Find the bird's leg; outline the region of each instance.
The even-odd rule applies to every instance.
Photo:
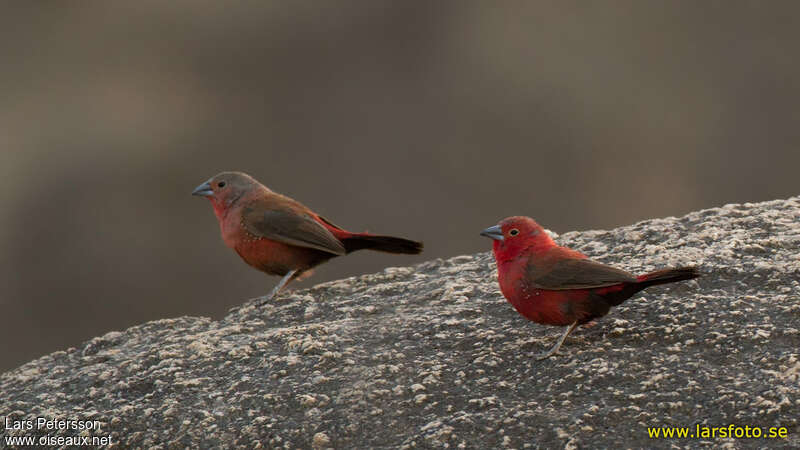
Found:
[[[286,285],[294,279],[298,277],[300,274],[298,269],[295,269],[288,272],[279,282],[273,289],[269,295],[261,302],[260,302],[255,306],[260,306],[268,302],[274,298]]]
[[[300,275],[299,270],[295,269],[288,272],[279,282],[273,289],[266,300],[271,300],[284,288],[292,281]]]
[[[559,349],[567,337],[574,329],[578,323],[576,320],[572,325],[570,325],[566,331],[551,349],[545,353],[536,356],[536,360],[542,360],[547,358],[555,354]]]

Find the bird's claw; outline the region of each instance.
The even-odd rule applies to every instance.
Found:
[[[534,355],[534,358],[538,361],[544,360],[554,355],[557,352],[552,351],[548,351],[548,352],[541,353]]]
[[[273,292],[266,296],[267,297],[262,297],[261,300],[257,301],[254,306],[256,307],[260,307],[268,303],[272,300],[277,296],[277,292]]]

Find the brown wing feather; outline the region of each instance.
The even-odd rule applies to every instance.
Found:
[[[344,246],[332,233],[303,210],[302,205],[283,205],[259,204],[244,207],[242,211],[244,228],[251,234],[287,244],[302,247],[311,248],[336,255],[342,255],[346,253]]]
[[[541,289],[555,290],[582,289],[604,287],[626,282],[635,282],[636,278],[633,274],[601,263],[582,258],[558,258],[556,254],[551,259],[555,262],[551,265],[544,260],[530,265],[528,271],[528,277],[533,287]]]

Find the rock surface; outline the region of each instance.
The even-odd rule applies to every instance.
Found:
[[[290,447],[294,448],[417,447],[513,448],[715,446],[800,446],[800,197],[785,200],[728,206],[691,213],[684,217],[651,220],[609,231],[570,232],[556,239],[597,259],[638,273],[674,265],[696,264],[707,275],[695,281],[651,288],[616,308],[593,326],[578,328],[555,358],[538,362],[530,356],[549,347],[562,329],[531,324],[519,316],[498,292],[493,258],[488,253],[431,261],[412,268],[389,268],[380,273],[341,280],[282,295],[271,304],[256,309],[250,301],[218,321],[195,317],[159,320],[96,338],[79,347],[45,356],[0,376],[0,417],[10,420],[44,418],[100,421],[100,431],[83,431],[83,436],[110,436],[115,446],[153,448],[176,447]],[[694,427],[697,423],[712,426],[787,426],[788,438],[768,440],[702,439],[650,440],[646,427],[677,426]],[[76,436],[73,430],[4,430],[0,430],[0,439],[16,436]]]

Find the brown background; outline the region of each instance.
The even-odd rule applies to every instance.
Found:
[[[529,214],[556,231],[610,227],[732,202],[756,201],[798,195],[800,124],[800,2],[772,2],[377,2],[227,2],[169,1],[4,4],[0,13],[0,249],[1,371],[45,353],[79,344],[82,340],[148,320],[187,314],[217,316],[246,299],[267,293],[276,281],[245,266],[221,241],[210,206],[188,192],[219,170],[243,169],[277,191],[293,196],[345,227],[407,236],[425,241],[427,252],[417,258],[362,252],[321,266],[313,278],[297,286],[448,256],[487,250],[490,243],[476,233],[508,214]]]

